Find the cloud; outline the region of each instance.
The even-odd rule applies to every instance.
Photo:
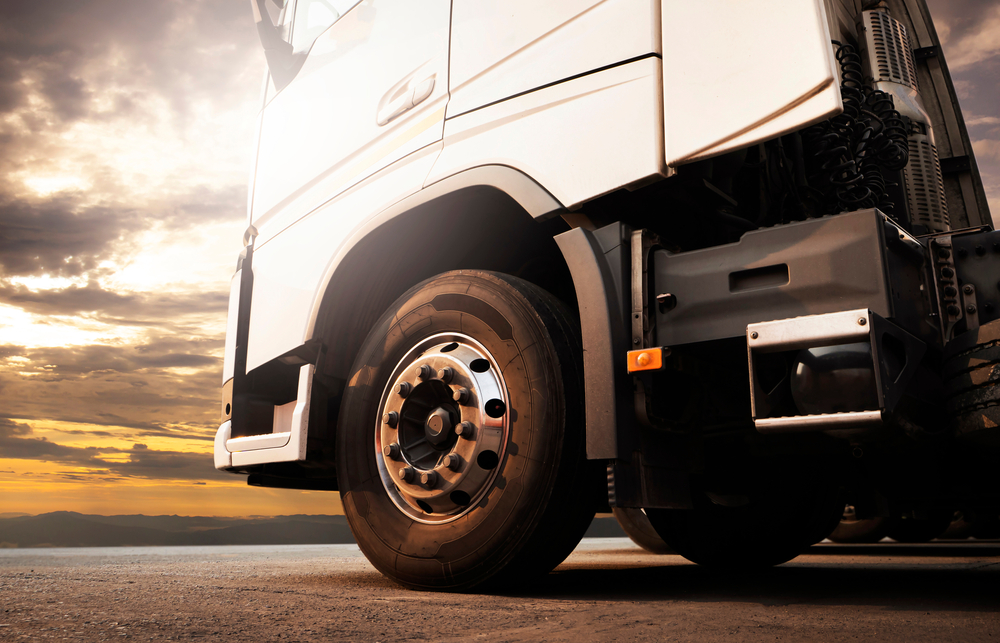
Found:
[[[57,444],[44,437],[32,437],[32,428],[28,425],[0,418],[0,456],[11,459],[22,459],[52,462],[81,467],[87,470],[64,472],[60,476],[64,478],[81,481],[99,477],[104,480],[129,478],[201,480],[223,476],[213,468],[210,454],[150,449],[146,444],[136,443],[129,449],[104,446],[100,447],[76,447]]]
[[[967,126],[994,125],[1000,125],[1000,117],[990,116],[969,115],[965,120]]]
[[[940,10],[943,15],[942,22],[945,26],[941,31],[944,35],[946,55],[951,71],[959,71],[997,56],[1000,52],[1000,5],[993,3],[960,2],[950,4],[949,10]]]
[[[241,91],[232,70],[245,67],[256,43],[247,3],[237,0],[197,3],[163,0],[154,3],[125,0],[92,0],[72,2],[57,0],[0,3],[0,24],[4,25],[0,47],[0,69],[8,70],[0,79],[0,105],[9,111],[25,104],[34,92],[42,97],[54,116],[68,121],[106,110],[107,88],[129,88],[131,92],[154,91],[170,97],[179,118],[190,112],[190,104],[206,93]],[[120,109],[128,103],[127,98],[111,106]]]
[[[88,466],[97,465],[100,461],[95,458],[101,452],[93,447],[83,448],[60,445],[52,442],[45,438],[26,437],[33,432],[30,425],[17,423],[7,419],[0,419],[0,455],[5,458],[42,460],[63,462],[68,461]],[[102,450],[108,452],[116,451],[116,449],[110,448]]]
[[[0,282],[0,303],[5,303],[39,315],[76,315],[88,313],[114,317],[113,322],[119,324],[148,325],[158,323],[167,325],[173,320],[182,315],[211,313],[220,314],[227,310],[228,292],[156,293],[131,292],[125,293],[108,290],[92,280],[85,286],[72,286],[62,289],[32,290],[23,285],[5,285]]]
[[[973,148],[977,158],[980,162],[989,161],[1000,162],[1000,140],[994,139],[983,139],[973,141]]]
[[[218,425],[221,360],[217,355],[222,345],[222,338],[186,338],[166,334],[138,345],[110,345],[100,344],[54,347],[32,347],[0,345],[0,385],[4,399],[4,415],[12,418],[56,420],[135,429],[137,435],[161,435],[203,441],[211,439]]]
[[[115,245],[123,235],[148,226],[134,210],[124,208],[93,207],[81,209],[69,198],[62,196],[35,204],[11,199],[0,201],[0,263],[6,276],[48,274],[63,276],[75,276],[96,268],[102,259],[109,258],[116,250]]]

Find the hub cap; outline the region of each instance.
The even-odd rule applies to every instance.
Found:
[[[457,519],[472,509],[492,486],[505,452],[508,434],[508,397],[500,370],[492,355],[474,339],[460,334],[449,333],[430,337],[411,350],[397,365],[390,377],[381,399],[375,436],[375,456],[383,485],[397,507],[419,523],[443,523]]]

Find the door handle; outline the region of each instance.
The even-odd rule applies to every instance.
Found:
[[[382,127],[399,116],[428,98],[432,94],[435,84],[435,75],[431,75],[418,83],[414,84],[412,78],[407,80],[402,86],[395,87],[388,92],[380,102],[380,106],[377,115],[377,124]]]

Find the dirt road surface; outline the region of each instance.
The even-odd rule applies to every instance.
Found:
[[[587,539],[556,572],[516,593],[501,595],[422,594],[400,588],[377,573],[352,545],[0,550],[0,641],[212,640],[267,641],[485,641],[492,643],[538,641],[880,641],[1000,642],[1000,543],[938,543],[922,546],[883,544],[858,546],[820,544],[792,562],[764,573],[740,576],[708,571],[678,557],[648,555],[626,539]]]

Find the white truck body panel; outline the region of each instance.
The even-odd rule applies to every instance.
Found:
[[[440,150],[440,142],[412,154],[325,204],[294,225],[275,235],[262,233],[255,245],[253,260],[254,280],[252,302],[280,302],[280,305],[259,305],[253,308],[249,326],[247,371],[301,345],[308,338],[307,334],[335,265],[335,261],[345,247],[349,247],[367,220],[390,205],[421,188]]]
[[[450,1],[440,0],[416,3],[405,0],[381,0],[377,5],[365,1],[346,14],[316,40],[294,82],[283,89],[264,108],[256,175],[267,179],[254,182],[253,223],[261,232],[273,235],[339,193],[413,151],[440,140],[447,96],[447,72]],[[383,124],[378,122],[392,115],[394,109],[405,109]],[[411,104],[415,92],[420,92],[418,105]]]
[[[665,175],[660,130],[660,59],[650,57],[535,91],[446,121],[444,148],[429,178],[434,181],[472,167],[485,164],[508,165],[532,177],[569,208],[600,195],[652,176]]]
[[[449,118],[498,101],[591,71],[651,53],[660,54],[659,25],[659,0],[573,0],[557,2],[539,2],[532,0],[511,0],[487,3],[480,0],[454,0],[453,6],[450,78],[451,97],[447,112]]]
[[[836,62],[833,53],[824,0],[789,2],[781,0],[691,2],[687,0],[663,0],[662,11],[666,163],[672,166],[714,156],[753,144],[828,118],[842,110]]]

